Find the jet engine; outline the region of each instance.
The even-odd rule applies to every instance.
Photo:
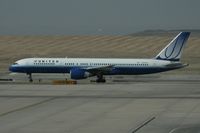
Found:
[[[88,72],[82,69],[78,68],[74,68],[70,70],[70,75],[71,79],[84,79],[89,77],[93,75]]]

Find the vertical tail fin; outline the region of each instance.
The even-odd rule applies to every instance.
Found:
[[[180,32],[165,48],[154,58],[161,60],[177,61],[179,61],[184,47],[190,35],[190,32]]]

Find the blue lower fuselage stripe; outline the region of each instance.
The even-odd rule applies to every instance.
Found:
[[[111,72],[105,73],[103,74],[106,75],[129,75],[136,74],[134,75],[141,74],[148,74],[162,72],[175,69],[176,68],[167,68],[149,67],[114,67]],[[79,68],[81,69],[83,67],[55,67],[57,66],[51,67],[47,66],[41,67],[33,67],[35,66],[30,67],[20,66],[21,67],[12,66],[8,69],[13,72],[28,73],[70,73],[70,70],[74,68]]]

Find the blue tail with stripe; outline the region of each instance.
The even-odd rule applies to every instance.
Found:
[[[190,35],[190,32],[181,32],[165,47],[156,57],[156,59],[161,60],[177,61],[179,61],[181,57],[183,49]]]

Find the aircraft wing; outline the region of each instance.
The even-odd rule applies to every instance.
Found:
[[[107,73],[111,71],[112,71],[114,65],[109,65],[105,66],[91,67],[85,68],[85,70],[93,74],[94,74],[103,73],[101,74]]]

